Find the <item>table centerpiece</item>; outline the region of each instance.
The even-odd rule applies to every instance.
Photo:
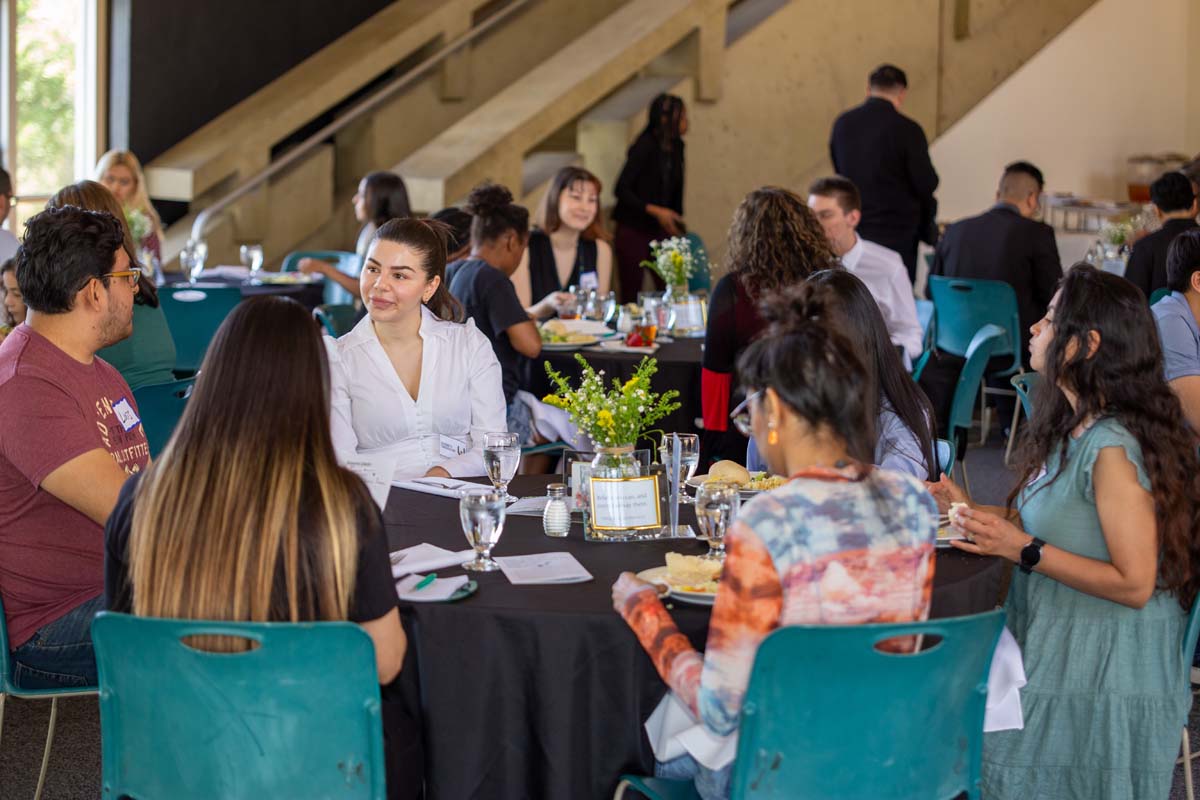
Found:
[[[651,259],[640,262],[641,267],[653,270],[668,286],[662,301],[669,310],[673,319],[670,329],[672,335],[684,337],[699,337],[705,334],[705,312],[703,300],[689,291],[689,281],[697,268],[691,248],[691,240],[686,237],[672,237],[664,240],[651,242]]]

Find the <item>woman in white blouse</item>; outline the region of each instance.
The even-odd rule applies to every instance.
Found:
[[[501,370],[489,340],[469,321],[461,324],[462,308],[445,287],[446,233],[440,223],[413,219],[393,219],[379,228],[368,250],[360,281],[360,295],[369,313],[351,332],[331,343],[332,419],[334,446],[343,462],[362,454],[382,454],[396,459],[395,480],[427,476],[456,477],[483,475],[483,434],[507,429]]]

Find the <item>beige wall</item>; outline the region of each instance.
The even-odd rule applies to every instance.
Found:
[[[1141,153],[1173,151],[1200,152],[1200,124],[1197,94],[1200,90],[1195,33],[1189,38],[1189,29],[1200,32],[1200,0],[1100,0],[933,144],[931,154],[942,179],[938,194],[940,219],[950,220],[975,213],[992,201],[999,172],[1007,162],[1024,158],[1036,163],[1046,174],[1048,191],[1067,191],[1092,197],[1127,199],[1125,158]]]

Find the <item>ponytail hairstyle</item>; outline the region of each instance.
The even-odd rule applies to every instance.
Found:
[[[471,228],[471,243],[474,248],[494,241],[511,231],[523,242],[529,235],[529,211],[522,206],[515,204],[510,190],[503,186],[489,182],[483,182],[472,189],[463,209],[473,217]]]
[[[446,279],[447,247],[450,234],[449,226],[434,220],[410,218],[398,218],[385,222],[376,232],[372,241],[386,241],[404,245],[418,253],[423,259],[426,282],[439,278],[439,285],[426,305],[433,314],[444,321],[462,322],[465,316],[462,305],[449,291]]]
[[[838,300],[829,286],[805,284],[787,288],[764,299],[758,308],[768,326],[766,331],[749,345],[738,360],[738,377],[748,393],[772,388],[784,404],[815,430],[823,429],[844,443],[848,453],[868,471],[874,459],[878,389],[872,371],[864,366],[859,349],[829,321]]]

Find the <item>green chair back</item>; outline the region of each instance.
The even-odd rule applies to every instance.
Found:
[[[353,623],[234,623],[144,618],[102,611],[93,622],[92,633],[99,675],[102,746],[102,797],[114,799],[127,795],[139,798],[197,797],[246,798],[382,798],[386,795],[380,698],[373,644],[366,632]],[[201,635],[233,636],[254,642],[254,649],[236,653],[216,653],[192,648],[184,640]]]
[[[354,306],[349,304],[325,304],[316,307],[313,311],[313,316],[323,327],[326,332],[334,338],[338,338],[349,332],[356,324],[358,312]]]
[[[698,292],[709,293],[711,288],[711,268],[706,247],[699,235],[693,232],[688,232],[685,237],[689,240],[695,266],[695,270],[688,283],[689,292]]]
[[[992,324],[984,324],[972,337],[965,353],[965,362],[959,376],[951,404],[948,433],[951,439],[958,442],[961,430],[965,438],[965,432],[970,430],[975,407],[975,403],[989,359],[1005,346],[1008,336],[1002,327]]]
[[[1193,600],[1186,624],[1182,644],[1182,656],[1184,660],[1184,666],[1185,672],[1191,667],[1198,640],[1200,636],[1200,596]]]
[[[150,457],[156,458],[167,444],[192,392],[195,381],[194,377],[166,383],[149,385],[140,387],[133,392],[141,422],[149,444]]]
[[[1007,338],[993,349],[993,356],[1006,355],[1011,356],[1011,363],[996,375],[1010,375],[1021,369],[1021,347],[1020,324],[1015,292],[1010,284],[1000,281],[951,278],[940,276],[929,276],[929,292],[936,309],[936,346],[940,350],[963,358],[976,331],[986,324],[999,326]]]
[[[362,260],[355,252],[329,250],[327,251],[295,251],[286,255],[281,268],[282,272],[298,272],[298,263],[303,258],[311,258],[333,263],[339,272],[357,279],[361,271]],[[324,280],[324,305],[346,305],[353,304],[356,298],[333,280]]]
[[[840,626],[788,626],[773,632],[758,648],[743,705],[736,758],[731,783],[731,798],[804,798],[808,800],[843,800],[849,798],[948,800],[962,793],[978,799],[987,683],[991,659],[1005,619],[1003,610],[926,622]],[[650,797],[684,797],[677,782],[621,776]],[[874,647],[885,639],[914,634],[924,635],[926,649],[908,655],[880,651]]]
[[[94,693],[97,687],[77,687],[69,689],[23,689],[14,684],[12,668],[11,647],[7,629],[7,619],[2,598],[0,598],[0,723],[3,718],[3,697],[7,695],[24,698],[52,698],[58,696],[67,696]]]
[[[159,289],[160,304],[166,317],[169,329],[176,346],[175,372],[193,373],[199,370],[208,346],[218,328],[225,318],[242,299],[241,289],[236,286],[214,286],[199,284],[164,287]]]
[[[956,459],[956,448],[954,442],[949,440],[939,438],[935,440],[935,448],[938,465],[940,472],[949,475],[952,473]]]
[[[1161,287],[1153,292],[1150,296],[1149,303],[1151,306],[1155,305],[1158,301],[1167,296],[1171,293],[1171,289],[1167,287]]]
[[[1021,401],[1023,411],[1027,419],[1032,419],[1033,409],[1033,396],[1040,385],[1041,378],[1037,372],[1026,372],[1011,376],[1010,381]]]

